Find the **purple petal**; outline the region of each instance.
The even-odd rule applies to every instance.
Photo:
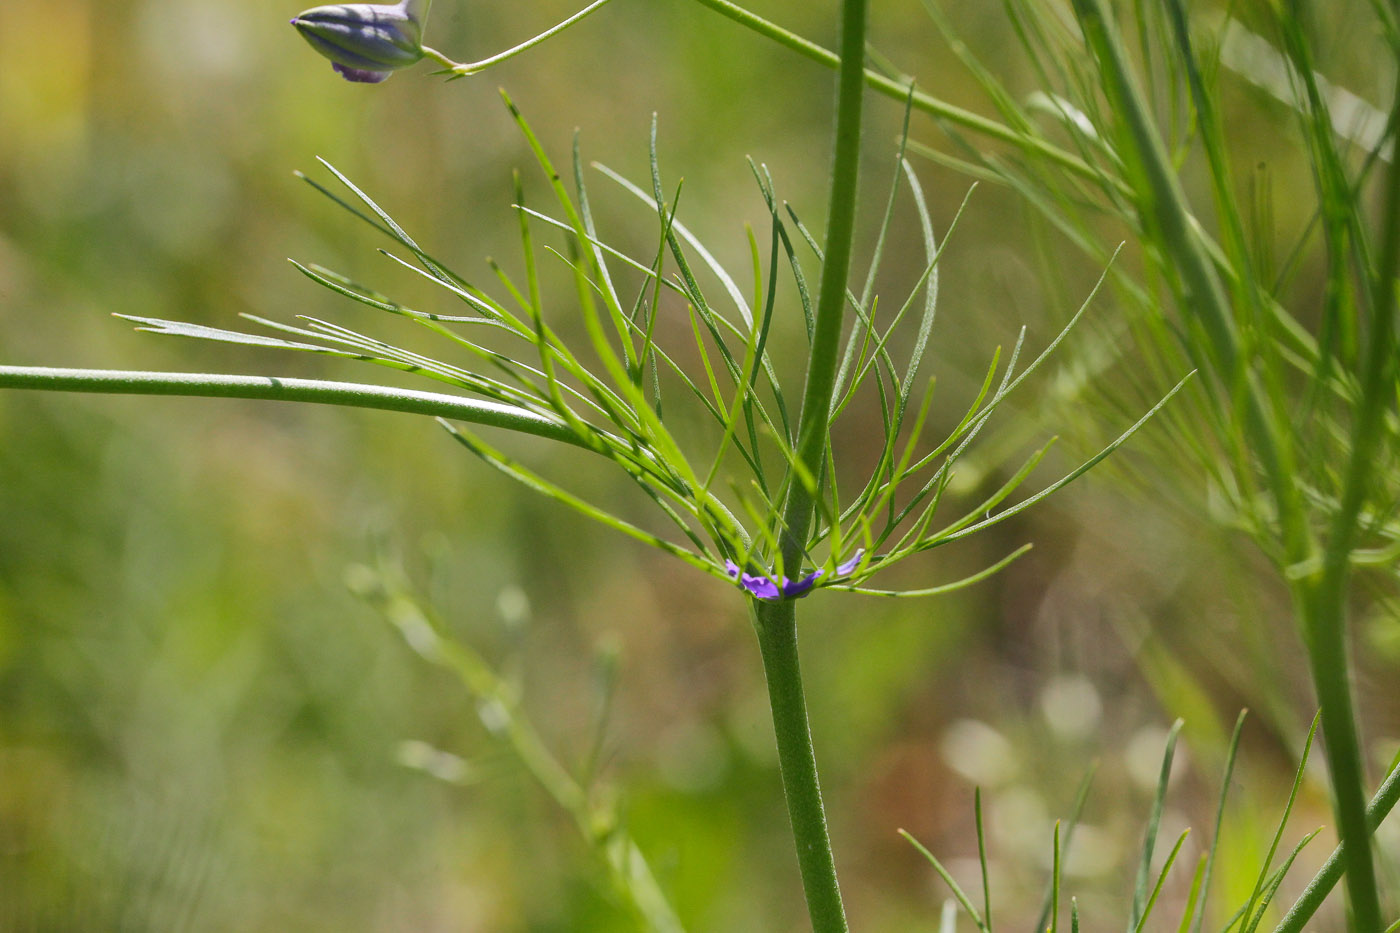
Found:
[[[817,570],[796,581],[789,581],[785,576],[783,580],[782,593],[784,597],[793,599],[802,597],[808,594],[814,586],[817,580],[824,574],[824,570]]]
[[[776,600],[782,597],[779,588],[772,580],[766,577],[741,572],[741,568],[731,560],[726,560],[726,572],[728,576],[736,581],[755,598],[767,600]],[[784,584],[788,583],[784,577]]]
[[[836,576],[846,576],[854,572],[859,565],[865,553],[864,548],[859,548],[851,559],[836,568]]]
[[[795,581],[784,576],[780,584],[767,576],[745,573],[733,560],[726,560],[726,574],[735,581],[754,598],[770,601],[801,598],[809,593],[824,574],[825,570],[817,570]]]
[[[743,574],[741,578],[741,585],[756,598],[764,600],[779,600],[782,595],[776,583],[766,577],[747,574]]]
[[[390,76],[390,72],[351,68],[336,62],[332,62],[333,69],[348,81],[362,83],[379,83],[384,81]]]

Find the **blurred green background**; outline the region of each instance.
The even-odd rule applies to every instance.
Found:
[[[604,734],[602,782],[692,930],[800,930],[803,914],[753,640],[732,590],[506,483],[423,418],[258,403],[83,397],[0,392],[0,930],[632,930],[586,842],[481,723],[458,683],[422,662],[342,581],[347,567],[388,553],[455,631],[519,685],[529,716],[570,766],[589,756],[606,658],[617,651],[616,693]],[[814,229],[821,217],[833,75],[684,0],[621,0],[563,36],[482,76],[446,85],[420,67],[373,88],[341,82],[286,24],[298,7],[267,0],[52,0],[0,4],[0,362],[385,379],[348,363],[138,335],[113,312],[236,327],[240,311],[285,320],[304,313],[394,335],[405,330],[305,281],[284,258],[323,263],[424,309],[451,310],[444,297],[376,253],[380,239],[292,176],[326,157],[387,207],[427,249],[489,288],[488,254],[516,269],[510,172],[521,168],[536,204],[548,194],[495,90],[504,85],[562,163],[576,127],[586,155],[642,178],[654,111],[663,171],[686,180],[681,217],[736,269],[746,269],[745,221],[766,235],[766,213],[743,157],[761,160]],[[888,585],[924,586],[965,575],[1029,540],[1037,549],[992,581],[948,599],[895,603],[825,594],[803,604],[803,645],[819,761],[855,929],[933,929],[945,891],[895,829],[910,829],[975,889],[972,787],[985,788],[1000,920],[1029,924],[1039,908],[1054,818],[1066,815],[1091,760],[1102,764],[1068,872],[1091,928],[1121,918],[1166,727],[1185,716],[1187,745],[1164,830],[1195,824],[1185,866],[1202,850],[1230,726],[1242,705],[1254,710],[1223,845],[1220,905],[1245,898],[1314,705],[1283,595],[1247,545],[1211,523],[1199,476],[1164,473],[1132,447],[1051,501],[988,535],[902,566]],[[939,327],[931,352],[945,427],[955,423],[993,351],[1027,325],[1032,348],[1049,341],[1100,271],[1041,238],[1013,194],[982,186],[944,259]],[[1124,428],[1074,392],[1086,355],[1072,345],[1020,403],[957,490],[970,500],[1052,433],[1064,437],[1042,484]],[[428,42],[462,61],[489,56],[573,12],[573,3],[436,2]],[[874,44],[941,97],[986,109],[917,3],[878,5]],[[1400,736],[1400,626],[1378,611],[1356,629],[1364,728],[1377,768]],[[531,465],[622,511],[636,508],[631,489],[597,463],[537,441],[501,440]],[[1034,87],[997,5],[962,5],[954,25],[1021,92]],[[865,223],[876,227],[902,112],[885,99],[872,102]],[[649,256],[655,219],[596,176],[598,223],[614,241]],[[896,296],[917,277],[923,256],[908,203],[902,205],[883,283]],[[915,163],[942,231],[966,193],[968,180],[926,161]],[[835,7],[768,1],[757,10],[830,45]],[[1290,133],[1287,114],[1241,87],[1239,119],[1263,140]],[[1321,770],[1308,782],[1290,840],[1329,819]],[[424,747],[461,757],[435,759],[454,784],[404,764]],[[1113,333],[1110,301],[1081,333]],[[915,117],[913,137],[941,145],[935,125]],[[553,303],[563,330],[575,326],[566,293]],[[1047,286],[1037,249],[1064,277]],[[1166,896],[1180,899],[1189,873],[1181,867]],[[862,432],[849,424],[837,442],[859,446]],[[1393,872],[1400,832],[1385,834]],[[1326,835],[1299,862],[1317,864]]]

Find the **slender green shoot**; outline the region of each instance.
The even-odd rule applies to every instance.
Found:
[[[1178,718],[1169,730],[1158,781],[1145,833],[1142,855],[1138,866],[1128,926],[1129,933],[1137,933],[1148,911],[1148,886],[1157,837],[1171,774],[1176,743],[1184,722]]]
[[[927,860],[947,886],[959,904],[979,929],[985,933],[990,929],[984,917],[941,862],[913,836],[904,829],[899,829],[898,833],[908,842]]]

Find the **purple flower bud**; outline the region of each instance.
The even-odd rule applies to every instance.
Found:
[[[395,4],[341,4],[316,7],[297,15],[290,22],[314,49],[332,61],[335,71],[350,81],[376,83],[386,80],[391,72],[415,64],[425,56],[422,44],[422,21],[427,5],[423,0],[403,0]]]

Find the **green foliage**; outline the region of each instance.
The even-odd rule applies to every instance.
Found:
[[[608,873],[613,886],[646,928],[661,933],[681,933],[684,929],[656,880],[647,861],[601,790],[591,784],[592,768],[587,769],[583,781],[568,772],[549,748],[522,708],[516,691],[476,650],[444,633],[447,627],[419,602],[397,569],[359,566],[348,569],[346,582],[350,589],[368,602],[400,633],[407,644],[424,659],[451,672],[475,702],[486,729],[506,745],[549,796],[569,815]],[[596,725],[595,749],[606,726],[605,715]]]
[[[596,601],[609,626],[677,621],[631,681],[683,683],[710,649],[690,641],[713,614],[702,575],[752,596],[806,585],[883,597],[965,593],[940,605],[938,647],[899,666],[949,672],[940,685],[887,673],[869,651],[863,680],[887,690],[835,769],[842,811],[879,797],[885,771],[924,782],[892,766],[926,740],[892,741],[969,703],[998,707],[995,670],[1097,665],[1119,647],[1083,623],[1090,651],[1043,631],[1068,576],[1057,545],[978,591],[1038,542],[1129,550],[1174,505],[1194,550],[1207,518],[1254,543],[1268,570],[1230,549],[1239,567],[1155,566],[1121,603],[1109,574],[1077,597],[1119,625],[1147,685],[1125,691],[1124,717],[1142,716],[1142,692],[1193,720],[1192,747],[1225,760],[1210,843],[1186,878],[1187,836],[1159,854],[1174,729],[1136,864],[1077,879],[1069,859],[1090,793],[1086,777],[1069,818],[1054,828],[1039,929],[1078,929],[1114,878],[1129,933],[1175,916],[1183,933],[1225,922],[1223,930],[1264,930],[1297,890],[1294,867],[1312,832],[1285,846],[1288,820],[1317,809],[1300,763],[1278,824],[1265,827],[1255,784],[1233,802],[1258,852],[1231,849],[1225,811],[1243,725],[1197,721],[1262,685],[1266,721],[1285,746],[1298,734],[1286,647],[1269,626],[1275,591],[1288,592],[1322,711],[1298,758],[1322,729],[1342,842],[1277,928],[1299,932],[1345,877],[1356,930],[1380,930],[1386,883],[1368,840],[1400,796],[1394,769],[1370,801],[1359,719],[1387,720],[1375,691],[1355,710],[1345,634],[1350,612],[1386,626],[1400,562],[1395,284],[1400,243],[1400,171],[1393,166],[1396,113],[1364,103],[1394,83],[1329,53],[1329,30],[1360,18],[1385,69],[1399,60],[1395,11],[1381,3],[1326,10],[1282,3],[1220,13],[1179,3],[1035,2],[880,10],[866,47],[863,3],[847,2],[839,53],[725,0],[648,8],[656,28],[620,27],[606,68],[582,57],[509,80],[571,101],[682,46],[707,66],[676,81],[694,92],[693,111],[655,121],[642,170],[586,162],[576,136],[568,165],[555,168],[553,125],[622,126],[625,107],[584,117],[531,103],[538,131],[506,105],[551,197],[516,175],[508,227],[520,248],[484,288],[454,258],[464,222],[489,241],[498,140],[470,74],[511,60],[606,6],[598,0],[531,40],[465,66],[431,49],[454,98],[397,80],[363,113],[330,96],[281,104],[244,126],[285,120],[291,148],[334,147],[333,183],[305,180],[365,225],[302,218],[290,238],[351,257],[294,270],[379,320],[360,326],[312,309],[290,324],[260,306],[248,334],[209,321],[264,285],[265,228],[256,223],[201,253],[185,245],[178,155],[154,160],[141,208],[182,269],[130,261],[132,234],[103,184],[72,184],[73,150],[43,135],[24,82],[0,72],[0,113],[31,113],[0,134],[0,294],[22,311],[0,334],[16,358],[45,345],[81,359],[76,331],[48,312],[79,294],[148,330],[232,347],[297,351],[291,367],[352,361],[377,365],[385,385],[296,378],[0,366],[5,388],[308,401],[434,415],[488,475],[414,461],[404,438],[324,444],[361,469],[402,477],[396,507],[464,542],[444,575],[460,593],[493,586],[513,568],[570,609]],[[791,866],[759,843],[776,787],[769,764],[739,769],[713,793],[654,790],[634,762],[624,803],[599,776],[611,763],[606,716],[585,723],[574,749],[567,671],[577,651],[558,620],[527,652],[541,676],[524,691],[512,635],[433,611],[396,570],[355,570],[354,584],[450,682],[437,688],[396,669],[373,640],[342,645],[345,612],[275,595],[317,588],[312,572],[273,545],[233,567],[192,626],[156,593],[198,590],[200,547],[181,547],[151,452],[177,449],[178,428],[135,441],[145,472],[89,463],[111,434],[41,407],[60,440],[23,425],[0,457],[0,682],[5,789],[0,792],[0,839],[23,863],[0,863],[0,880],[37,893],[0,923],[50,916],[81,870],[117,877],[130,902],[92,894],[89,925],[163,927],[212,917],[252,875],[202,880],[214,854],[264,845],[255,828],[220,829],[210,813],[276,824],[296,866],[265,899],[303,903],[301,918],[377,922],[359,905],[434,897],[406,860],[370,879],[355,866],[408,852],[480,877],[519,875],[530,928],[753,928],[789,925],[796,910],[753,892]],[[845,929],[810,731],[799,669],[794,599],[751,601],[811,915],[818,929]],[[824,213],[785,202],[767,164],[789,166],[806,205],[816,131],[760,137],[740,201],[717,153],[754,145],[750,112],[809,119],[815,67],[841,67],[836,165]],[[440,733],[400,747],[399,762],[454,784],[444,797],[508,828],[485,868],[451,848],[463,818],[427,819],[382,770],[385,743],[326,740],[366,724],[366,734]],[[264,791],[274,806],[135,807],[120,831],[148,841],[137,854],[89,845],[91,825],[54,787],[102,813],[126,811],[106,783],[145,792],[194,774]],[[150,764],[155,707],[181,704],[170,674],[210,685],[195,707],[220,722],[295,722],[286,739],[257,746],[196,723],[205,743],[241,741],[226,763],[203,751]],[[1041,886],[1015,891],[1016,855],[999,859],[977,792],[968,837],[982,881],[980,904],[928,855],[954,892],[938,924],[953,931],[959,908],[990,933],[995,875],[999,925],[1032,918]],[[598,891],[570,875],[570,851],[532,837],[519,808],[490,813],[491,754],[530,776],[578,833]],[[1152,496],[1128,521],[1109,519],[1100,487],[1062,512],[1032,509],[1138,433],[1139,453],[1120,468]],[[248,647],[238,673],[212,676],[190,659],[254,618],[308,619],[305,654]],[[904,114],[866,226],[856,208],[858,153],[881,135],[859,116],[866,96]],[[860,928],[908,929],[893,904],[923,904],[866,857]],[[308,540],[346,537],[346,527],[285,515],[263,483],[228,473],[238,514],[275,516]],[[715,734],[702,758],[735,758],[732,720],[753,688],[723,683],[726,700],[696,717]],[[387,238],[400,282],[376,288],[357,257],[356,229]],[[585,522],[598,522],[687,565],[667,569],[664,558],[578,546]],[[121,128],[87,117],[97,176],[122,176]],[[998,342],[1001,304],[1032,322],[1039,301],[1060,321],[1034,321],[964,379],[965,359]],[[214,187],[254,155],[231,148],[189,157],[185,172]],[[157,348],[159,368],[227,368],[218,347]],[[707,152],[699,180],[666,183],[660,169],[667,148]],[[1013,281],[1018,208],[1032,220],[1040,270]],[[448,712],[440,698],[465,688],[488,736],[459,735]],[[839,678],[865,635],[804,644]],[[328,512],[363,513],[321,462],[313,483]],[[894,563],[936,549],[952,582],[929,586]],[[924,624],[926,610],[866,601],[866,624]],[[433,22],[468,47],[491,26],[476,10]],[[467,100],[470,142],[430,156],[434,122],[459,124]],[[13,41],[28,13],[0,10],[0,58],[27,62]],[[94,632],[108,618],[170,618],[170,632]],[[933,184],[920,158],[981,183],[972,212],[962,182]],[[806,59],[775,71],[743,43],[774,43]],[[967,78],[928,58],[922,30],[939,32]],[[218,119],[234,85],[173,113]],[[82,491],[94,475],[132,497],[119,509]],[[82,112],[113,112],[112,62],[95,54],[108,90]],[[738,246],[707,232],[756,211]],[[82,825],[72,832],[14,816],[53,810]],[[93,35],[116,35],[129,3],[94,19]],[[831,624],[825,598],[804,609],[804,632]],[[334,810],[401,821],[378,835]],[[1029,441],[1050,420],[1072,436],[1054,447]],[[853,689],[849,676],[817,693],[828,710]],[[165,550],[132,545],[147,525],[165,528]],[[994,118],[951,102],[981,89]],[[709,40],[708,20],[755,34]],[[675,866],[691,837],[708,864]],[[303,762],[317,755],[347,772],[331,779]],[[202,539],[233,535],[200,510]],[[443,178],[442,206],[425,197],[424,177]],[[166,20],[139,15],[153,48]],[[507,497],[496,472],[542,503]],[[25,759],[25,743],[53,754],[40,769]],[[367,841],[354,854],[323,824]],[[812,30],[826,11],[784,13]],[[944,146],[924,140],[927,116],[946,134]],[[437,382],[434,393],[397,387],[415,377]],[[272,908],[248,921],[297,925]],[[895,59],[923,55],[916,82]],[[630,800],[646,800],[647,821],[628,820]],[[31,299],[29,278],[64,287]],[[24,151],[41,168],[5,174]],[[1193,668],[1178,650],[1221,655]],[[257,151],[255,165],[304,156]],[[1043,745],[1028,724],[1017,752]],[[438,749],[483,746],[468,761]],[[318,838],[336,868],[308,856]],[[667,744],[628,733],[629,749]],[[1031,587],[1051,607],[1026,611]],[[290,78],[266,96],[288,101]],[[260,190],[248,203],[288,201]]]
[[[984,580],[1026,552],[1027,545],[962,580],[911,590],[880,590],[862,584],[876,572],[906,557],[951,543],[1007,520],[1071,482],[1120,447],[1183,386],[1179,384],[1104,449],[1027,499],[1007,505],[1048,449],[1034,452],[997,491],[939,528],[933,524],[956,466],[1004,402],[1039,369],[1089,308],[1098,287],[1032,362],[1017,370],[1025,328],[999,376],[995,357],[973,402],[951,431],[929,450],[920,446],[933,395],[926,393],[911,424],[907,412],[937,310],[938,260],[948,240],[937,242],[924,195],[901,148],[863,295],[845,292],[858,321],[845,339],[830,403],[832,421],[846,413],[857,392],[875,393],[881,403],[883,440],[876,465],[851,499],[841,497],[841,463],[819,466],[820,479],[796,459],[796,432],[768,342],[774,319],[782,259],[803,297],[807,279],[765,168],[753,167],[772,223],[766,270],[755,254],[752,304],[706,247],[676,217],[680,188],[668,199],[662,190],[655,125],[651,142],[652,196],[605,166],[599,169],[657,213],[659,250],[649,261],[631,257],[601,239],[592,219],[582,157],[576,144],[571,165],[577,194],[570,194],[530,127],[506,100],[553,190],[562,218],[527,208],[517,184],[517,208],[526,281],[521,285],[494,266],[515,307],[499,301],[428,253],[379,205],[335,168],[326,166],[355,199],[350,203],[310,178],[313,187],[398,244],[412,259],[387,254],[468,306],[468,315],[418,311],[342,274],[292,261],[310,280],[367,307],[412,321],[485,365],[481,372],[309,316],[296,325],[243,316],[292,339],[133,316],[127,318],[156,333],[336,356],[407,372],[477,395],[550,427],[550,433],[611,459],[659,510],[679,538],[670,540],[583,500],[458,424],[444,424],[472,453],[527,487],[723,579],[727,560],[784,579],[779,543],[785,526],[778,512],[795,483],[815,494],[820,519],[802,550],[828,577],[859,548],[866,554],[852,574],[829,588],[882,596],[942,595]],[[927,266],[897,310],[881,324],[873,288],[903,177],[922,225]],[[569,346],[546,316],[532,220],[566,234],[563,250],[545,249],[571,271],[589,345],[588,354]],[[676,312],[666,295],[684,300],[703,377],[687,372],[658,340],[658,319]],[[700,467],[667,425],[687,415],[685,405],[698,406],[720,435]],[[712,303],[696,276],[692,255],[722,284],[730,309]],[[897,333],[912,323],[914,333],[908,361],[898,368],[890,353]],[[727,479],[732,498],[715,489],[734,453],[751,474],[747,480]],[[485,341],[500,333],[539,356],[532,364]],[[789,206],[790,219],[819,263],[824,253]],[[918,319],[909,317],[921,291],[925,295]],[[774,461],[784,468],[781,482],[769,476]],[[811,556],[823,544],[830,555],[823,560]],[[668,253],[677,271],[665,275]],[[629,299],[624,274],[634,278]]]
[[[1118,282],[1125,309],[1158,373],[1190,365],[1208,375],[1191,399],[1190,416],[1172,417],[1169,449],[1180,469],[1203,469],[1229,510],[1227,520],[1250,535],[1291,590],[1321,706],[1341,834],[1352,843],[1348,887],[1358,929],[1380,928],[1380,907],[1362,810],[1366,788],[1344,645],[1351,568],[1378,568],[1386,584],[1394,584],[1400,553],[1391,553],[1400,491],[1395,484],[1400,435],[1393,409],[1400,378],[1394,352],[1396,274],[1400,257],[1400,170],[1393,163],[1374,173],[1389,142],[1379,137],[1350,165],[1314,64],[1313,37],[1295,5],[1265,14],[1284,46],[1274,57],[1288,74],[1307,161],[1315,182],[1315,208],[1287,251],[1295,263],[1313,246],[1318,229],[1328,282],[1319,308],[1306,307],[1310,295],[1289,295],[1290,270],[1269,279],[1270,248],[1249,235],[1221,111],[1217,52],[1198,53],[1185,8],[1179,1],[1138,11],[1140,63],[1133,63],[1126,38],[1104,0],[1074,0],[1077,35],[1066,29],[1053,4],[1031,4],[1014,11],[1027,54],[1043,82],[1033,103],[1019,103],[981,63],[954,44],[1012,132],[1025,140],[1042,139],[1041,113],[1056,118],[1088,170],[1031,156],[1010,159],[961,146],[975,163],[951,161],[1020,191],[1057,228],[1095,259],[1105,252],[1098,220],[1111,216],[1141,244],[1144,280]],[[1177,174],[1193,155],[1203,159],[1217,226],[1201,220]],[[1364,222],[1368,186],[1377,188],[1382,210],[1379,230]],[[1392,18],[1379,12],[1392,64],[1400,59]],[[948,32],[942,13],[928,3],[935,20]],[[1390,129],[1400,120],[1399,96]]]
[[[1179,719],[1169,731],[1159,779],[1146,825],[1145,840],[1128,909],[1127,929],[1132,933],[1148,929],[1148,921],[1190,830],[1183,831],[1154,874],[1158,832],[1169,787],[1177,739],[1182,723]],[[1303,781],[1319,717],[1314,719],[1287,800],[1250,896],[1219,928],[1221,933],[1253,933],[1260,925],[1303,848],[1317,836],[1318,830],[1309,831],[1298,840],[1280,866],[1273,864]],[[1210,885],[1210,870],[1219,840],[1219,829],[1237,756],[1238,741],[1246,716],[1241,712],[1228,754],[1214,837],[1196,869],[1178,926],[1181,931],[1200,929]],[[907,832],[899,832],[930,864],[980,931],[991,933],[991,886],[983,847],[981,790],[974,797],[984,905],[980,913],[939,859]],[[1338,850],[1275,929],[1277,933],[1291,933],[1302,929],[1339,878],[1343,860]],[[1069,837],[1061,844],[1061,823],[1054,823],[1053,854],[1046,908],[1035,929],[1057,930],[1063,882],[1061,864],[1069,848]],[[1394,767],[1369,811],[1373,829],[1394,804],[1400,773]],[[1085,796],[1082,792],[1076,803],[1074,821],[1078,818]],[[1078,926],[1077,905],[1071,918],[1075,930]]]

